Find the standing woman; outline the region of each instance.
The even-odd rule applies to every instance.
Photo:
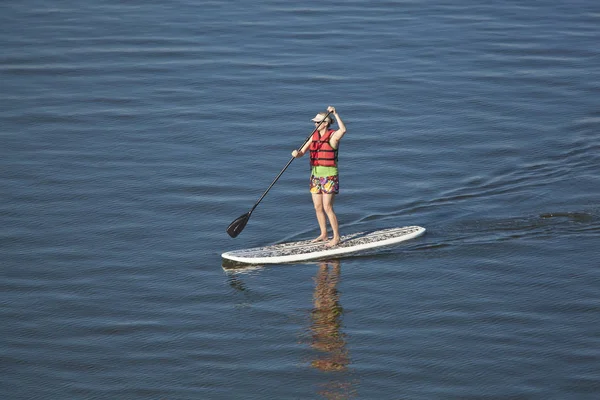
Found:
[[[320,112],[312,120],[318,128],[300,150],[294,150],[291,155],[296,158],[301,157],[308,151],[310,152],[311,175],[310,180],[310,190],[320,229],[320,235],[312,241],[316,242],[328,240],[327,229],[327,218],[333,232],[333,237],[325,246],[330,247],[335,246],[340,243],[340,238],[337,218],[333,208],[335,196],[339,191],[338,166],[338,152],[339,142],[346,132],[346,128],[335,108],[329,105],[327,112]],[[338,130],[329,128],[333,122],[328,113],[334,116],[338,125]],[[325,122],[321,123],[325,118]]]

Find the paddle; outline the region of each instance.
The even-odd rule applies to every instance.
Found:
[[[292,157],[281,171],[276,177],[267,189],[253,206],[250,211],[242,215],[235,220],[228,226],[227,231],[230,237],[234,238],[238,236],[242,231],[245,227],[249,220],[251,215],[254,210],[285,171],[296,157]],[[314,132],[318,130],[323,122],[327,119],[332,112],[328,112],[326,116],[323,119],[305,140],[300,148],[301,149],[310,139],[314,133]]]

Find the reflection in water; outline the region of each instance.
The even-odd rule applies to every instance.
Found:
[[[349,370],[350,360],[344,333],[342,331],[342,323],[343,309],[340,303],[340,294],[337,287],[341,277],[341,269],[340,260],[319,262],[317,274],[314,278],[315,284],[313,295],[313,306],[310,312],[310,346],[316,351],[316,355],[310,363],[311,367],[323,372],[324,382],[318,384],[317,395],[326,399],[337,400],[356,398],[356,381],[351,379]],[[228,284],[237,293],[242,294],[245,298],[244,302],[236,305],[238,307],[248,307],[252,302],[252,290],[248,289],[242,278],[245,271],[255,271],[256,268],[245,269],[238,267],[234,269],[223,267],[228,273]]]
[[[228,279],[228,282],[230,286],[231,287],[237,291],[242,292],[246,292],[247,290],[243,282],[235,275],[230,275]]]
[[[328,262],[319,263],[319,269],[315,279],[314,306],[311,315],[312,347],[323,354],[312,362],[312,366],[324,371],[341,371],[346,370],[349,363],[348,353],[345,347],[344,335],[341,331],[341,318],[343,310],[339,302],[339,295],[337,287],[340,276],[340,264],[339,260]]]
[[[313,309],[311,313],[311,347],[320,353],[311,363],[311,366],[319,370],[327,372],[334,372],[347,371],[350,360],[343,332],[341,331],[343,310],[339,301],[339,293],[337,289],[337,285],[340,279],[341,268],[339,259],[320,263],[316,277],[313,302]],[[323,384],[318,394],[328,399],[347,399],[354,396],[351,382],[335,379]]]

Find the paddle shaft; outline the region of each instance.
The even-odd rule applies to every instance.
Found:
[[[282,175],[293,161],[296,157],[292,157],[285,166],[276,177],[270,185],[255,204],[250,211],[249,213],[250,215],[258,205]],[[332,112],[328,112],[327,114],[315,129],[311,133],[305,140],[302,145],[299,149],[301,149],[308,142],[315,132],[319,129],[321,125],[329,116]]]

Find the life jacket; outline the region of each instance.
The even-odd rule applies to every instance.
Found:
[[[328,130],[321,138],[318,131],[313,132],[312,140],[309,146],[310,154],[310,166],[337,166],[338,150],[333,148],[329,143],[331,136],[336,130]]]

